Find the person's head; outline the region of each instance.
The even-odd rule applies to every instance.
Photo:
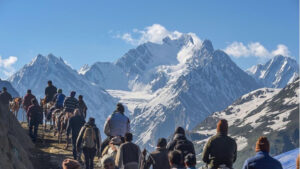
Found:
[[[91,117],[88,119],[88,123],[91,125],[94,125],[95,123],[95,118]]]
[[[7,88],[5,87],[2,88],[3,92],[7,92]]]
[[[195,167],[196,165],[196,156],[195,155],[190,153],[191,154],[186,155],[184,159],[185,166],[188,167]]]
[[[176,150],[174,151],[169,152],[168,157],[170,166],[172,167],[174,166],[178,166],[183,165],[183,160],[181,152],[180,152]]]
[[[59,90],[56,92],[61,94],[62,93],[62,89],[57,89]]]
[[[81,95],[79,95],[78,98],[78,100],[83,100],[83,96]]]
[[[133,140],[133,136],[132,133],[126,133],[124,138],[125,138],[126,143],[127,142],[131,142]]]
[[[27,91],[27,94],[31,94],[31,90],[29,88]]]
[[[104,168],[105,169],[115,169],[115,163],[113,158],[111,157],[107,157],[109,158],[105,158],[103,161],[103,164],[102,164]]]
[[[110,144],[116,145],[120,145],[122,142],[121,138],[117,136],[113,137],[110,141]]]
[[[70,95],[71,97],[75,97],[76,93],[75,91],[71,91]]]
[[[164,138],[159,138],[157,143],[157,147],[160,148],[165,148],[167,144],[167,140]]]
[[[38,103],[36,99],[37,98],[33,98],[32,100],[31,98],[31,103],[35,105],[39,104]]]
[[[217,126],[217,133],[223,134],[227,135],[228,131],[228,124],[227,120],[223,119],[222,119],[218,121]]]
[[[256,147],[255,151],[258,152],[260,151],[265,152],[269,152],[270,150],[270,145],[268,140],[267,137],[262,136],[260,137],[259,137],[256,143]]]
[[[74,110],[74,115],[76,116],[80,116],[81,114],[79,109],[78,108]]]
[[[80,169],[81,167],[79,162],[75,160],[71,159],[65,159],[62,164],[62,168],[65,169]]]
[[[116,111],[122,113],[123,114],[125,110],[124,106],[120,103],[118,103],[116,107]]]
[[[50,79],[48,82],[48,86],[52,86],[52,81]]]
[[[180,127],[177,127],[175,130],[175,131],[174,135],[178,134],[185,135],[185,132],[184,128]]]

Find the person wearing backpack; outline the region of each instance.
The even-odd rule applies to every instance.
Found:
[[[62,89],[58,89],[57,93],[54,97],[53,102],[56,104],[54,105],[56,109],[62,109],[63,107],[64,101],[66,96],[62,93]]]
[[[85,159],[85,161],[86,169],[92,169],[94,168],[94,164],[93,161],[96,154],[99,156],[100,152],[101,136],[98,128],[96,127],[94,118],[89,118],[88,122],[82,127],[78,136],[76,144],[77,150],[78,152],[80,149],[82,143],[82,148]]]
[[[43,115],[43,111],[41,107],[39,105],[36,99],[34,97],[31,101],[31,106],[29,106],[27,113],[29,121],[29,134],[32,139],[33,142],[35,142],[37,137],[38,127],[41,122]]]
[[[154,169],[170,169],[170,166],[168,160],[168,152],[166,148],[167,142],[168,141],[164,138],[160,138],[158,141],[157,146],[155,151],[148,155],[147,161],[146,158],[147,152],[145,148],[142,154],[143,154],[143,168],[140,169],[149,169],[151,166],[152,164],[153,168]]]
[[[190,153],[195,154],[195,149],[193,143],[186,138],[184,130],[182,127],[179,127],[177,128],[172,141],[168,144],[167,149],[168,151],[172,151],[176,150],[181,152],[183,156],[182,158],[184,159],[185,156]]]
[[[261,137],[257,140],[256,144],[256,148],[255,150],[257,154],[253,157],[250,158],[246,160],[244,164],[243,169],[282,169],[282,166],[280,162],[269,155],[270,147],[269,141],[268,141],[267,137]]]
[[[140,156],[141,152],[139,146],[133,143],[132,144],[133,135],[130,133],[126,133],[125,136],[125,143],[122,144],[116,156],[115,163],[120,169],[139,169]]]
[[[221,119],[217,124],[217,134],[209,139],[204,148],[204,150],[202,156],[202,160],[208,165],[210,169],[216,169],[222,166],[224,168],[232,168],[233,164],[236,160],[237,156],[237,145],[234,139],[233,139],[227,135],[228,133],[228,124],[227,120],[223,119]]]
[[[76,142],[80,131],[82,127],[85,123],[85,121],[81,115],[79,109],[75,109],[74,114],[69,120],[67,126],[67,138],[69,138],[69,135],[71,131],[72,133],[72,139],[71,137],[72,143],[72,147],[74,160],[77,160]],[[65,147],[68,147],[68,139],[67,142],[67,146]],[[78,159],[79,161],[80,159],[80,158]]]
[[[120,136],[123,141],[126,133],[130,132],[130,121],[128,117],[124,114],[125,109],[123,105],[120,103],[118,103],[117,106],[116,110],[113,113],[113,114],[108,117],[104,125],[104,132],[107,136],[107,137],[103,142],[101,146],[101,152],[107,146],[112,138],[116,136]]]

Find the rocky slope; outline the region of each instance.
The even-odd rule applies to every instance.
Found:
[[[0,105],[0,155],[0,169],[33,169],[33,165],[31,159],[31,151],[34,147],[30,139],[25,131],[20,125],[16,118],[10,113],[5,109],[3,105]]]
[[[254,147],[255,149],[255,143],[258,137],[264,135],[268,137],[271,142],[271,154],[276,155],[293,149],[299,146],[299,87],[299,79],[291,83],[281,90],[265,88],[251,92],[243,96],[225,109],[224,111],[214,113],[208,117],[202,122],[190,133],[193,140],[197,147],[198,159],[199,161],[201,159],[200,155],[207,140],[210,137],[216,133],[216,124],[219,119],[227,119],[229,123],[229,135],[234,138],[235,138],[238,144],[238,158],[235,164],[236,169],[241,167],[245,159],[255,154]]]

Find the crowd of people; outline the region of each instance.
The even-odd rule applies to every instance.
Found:
[[[76,92],[73,90],[68,98],[63,94],[62,89],[57,89],[50,80],[45,90],[45,103],[53,102],[54,109],[63,109],[65,113],[71,113],[72,117],[68,119],[66,132],[67,138],[71,133],[73,159],[68,159],[64,160],[62,165],[63,169],[81,169],[83,163],[86,169],[93,169],[95,156],[99,159],[97,163],[102,169],[149,169],[152,167],[154,169],[195,169],[197,164],[196,155],[194,145],[187,137],[184,128],[178,126],[169,142],[166,138],[159,138],[157,142],[156,149],[150,153],[145,149],[141,150],[139,146],[133,142],[133,135],[130,128],[130,120],[125,114],[125,107],[120,103],[118,103],[114,112],[109,116],[104,124],[104,131],[106,138],[102,141],[100,130],[96,125],[94,117],[89,117],[87,122],[85,121],[87,114],[87,107],[83,100],[83,96],[79,95],[78,100],[75,98]],[[228,122],[224,119],[220,119],[216,125],[217,127],[216,134],[209,139],[204,147],[201,160],[206,164],[205,168],[214,169],[232,169],[233,165],[237,158],[237,144],[235,140],[228,135]],[[246,160],[242,169],[282,169],[281,163],[269,155],[270,149],[270,145],[269,140],[265,137],[259,137],[256,143],[256,155]],[[29,135],[35,143],[37,137],[38,127],[42,122],[44,111],[31,91],[29,89],[23,100],[23,107],[27,114],[27,119],[29,123]],[[0,103],[7,106],[12,98],[5,87],[0,94]],[[81,153],[84,153],[84,164],[80,159]]]

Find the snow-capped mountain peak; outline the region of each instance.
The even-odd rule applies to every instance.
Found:
[[[296,79],[299,75],[299,66],[296,60],[292,59],[294,58],[278,55],[273,58],[266,63],[264,64],[259,64],[250,68],[246,71],[249,75],[253,76],[258,82],[267,87],[283,88],[286,84],[290,83]]]
[[[31,89],[34,95],[38,98],[44,98],[44,90],[47,85],[47,80],[52,80],[53,84],[58,88],[62,89],[64,94],[67,95],[73,90],[77,92],[77,96],[81,94],[83,95],[87,105],[89,108],[89,116],[93,116],[97,118],[97,123],[101,124],[105,120],[109,113],[113,111],[116,100],[100,87],[87,80],[75,70],[68,66],[63,59],[57,57],[52,54],[45,56],[39,54],[28,64],[18,71],[12,76],[8,79],[20,94],[23,97],[26,93],[27,89]]]

